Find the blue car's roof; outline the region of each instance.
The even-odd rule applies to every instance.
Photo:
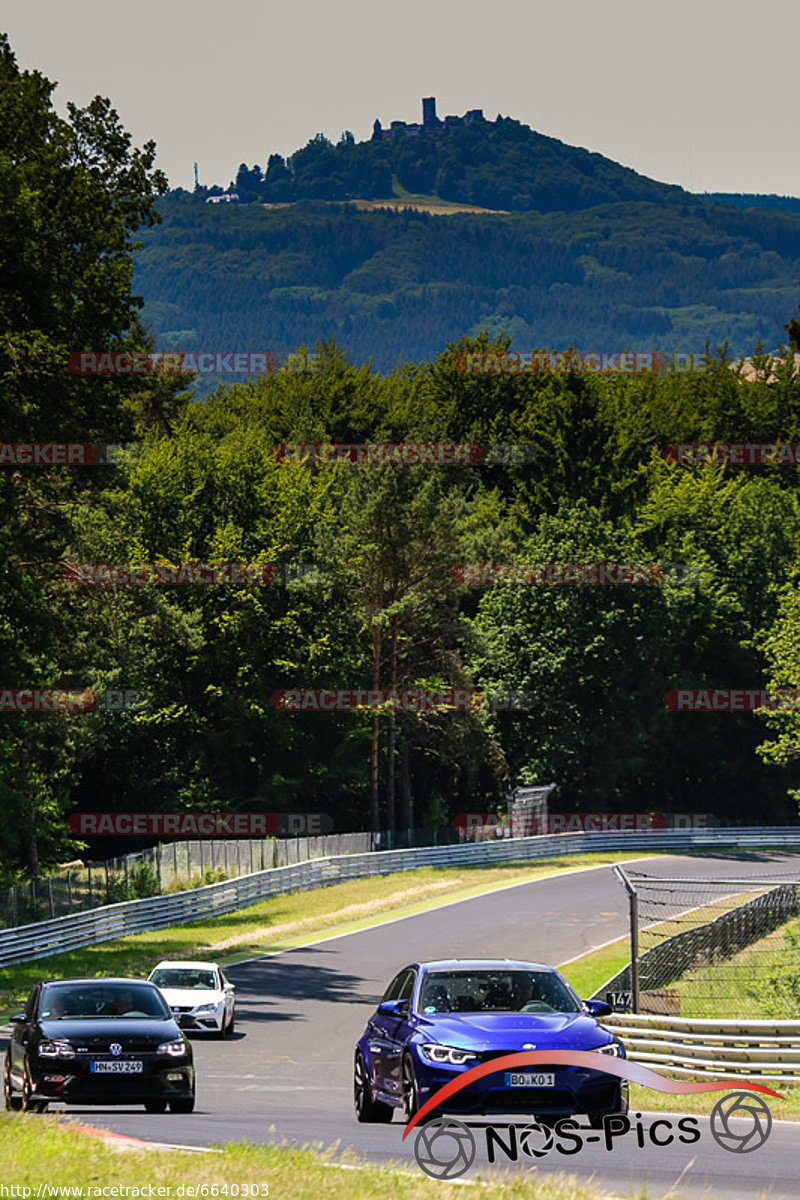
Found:
[[[501,970],[515,969],[554,972],[555,968],[549,965],[509,959],[453,959],[415,963],[422,971],[441,970]]]

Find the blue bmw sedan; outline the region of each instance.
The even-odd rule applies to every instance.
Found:
[[[490,961],[452,960],[408,965],[391,981],[356,1047],[354,1067],[354,1100],[357,1120],[366,1123],[390,1122],[397,1107],[408,1122],[437,1090],[478,1064],[525,1050],[589,1050],[624,1057],[622,1044],[598,1024],[597,1018],[612,1011],[602,1002],[581,1001],[555,968],[510,960]],[[470,1082],[449,1097],[436,1111],[463,1114],[526,1113],[548,1121],[585,1113],[596,1127],[607,1114],[627,1112],[627,1082],[598,1070],[545,1064],[541,1067],[499,1071]]]

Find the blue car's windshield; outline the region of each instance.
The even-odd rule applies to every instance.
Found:
[[[433,971],[425,974],[420,990],[419,1011],[425,1014],[449,1012],[503,1012],[542,1013],[561,1012],[572,1013],[580,1011],[580,1007],[559,977],[554,972],[512,969],[506,970],[477,969],[471,970]]]

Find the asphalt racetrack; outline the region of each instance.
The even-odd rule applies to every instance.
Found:
[[[199,1102],[193,1115],[147,1115],[143,1109],[70,1109],[82,1122],[153,1141],[209,1146],[230,1141],[337,1144],[373,1161],[395,1161],[418,1173],[413,1154],[414,1130],[403,1143],[400,1113],[389,1126],[361,1126],[354,1119],[352,1103],[353,1048],[389,979],[409,961],[455,957],[509,957],[558,964],[627,932],[627,896],[608,866],[568,876],[519,885],[366,930],[227,968],[237,990],[237,1031],[225,1042],[194,1037]],[[708,1118],[700,1118],[701,1138],[693,1145],[639,1146],[631,1133],[608,1151],[600,1141],[567,1158],[554,1150],[542,1160],[521,1154],[519,1163],[504,1163],[502,1170],[537,1172],[565,1171],[594,1180],[601,1193],[637,1197],[644,1182],[651,1198],[665,1195],[737,1198],[800,1197],[800,1125],[775,1121],[768,1143],[753,1153],[743,1155],[724,1150],[710,1136]],[[749,854],[698,858],[664,857],[636,864],[649,874],[747,877],[765,871],[788,876],[800,871],[800,856]],[[499,1169],[487,1165],[483,1134],[479,1135],[476,1163],[466,1177]],[[708,1113],[722,1092],[704,1098]],[[644,1117],[645,1128],[657,1117]]]

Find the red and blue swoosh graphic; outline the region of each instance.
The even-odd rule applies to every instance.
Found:
[[[596,1051],[542,1050],[515,1053],[491,1060],[465,1071],[436,1091],[418,1111],[406,1127],[403,1138],[429,1113],[450,1097],[478,1079],[502,1070],[514,1070],[524,1066],[574,1066],[606,1073],[664,1093],[682,1095],[711,1091],[748,1090],[782,1098],[781,1094],[763,1085],[746,1080],[727,1078],[723,1081],[683,1082],[668,1078],[649,1068],[622,1058],[615,1058]]]

